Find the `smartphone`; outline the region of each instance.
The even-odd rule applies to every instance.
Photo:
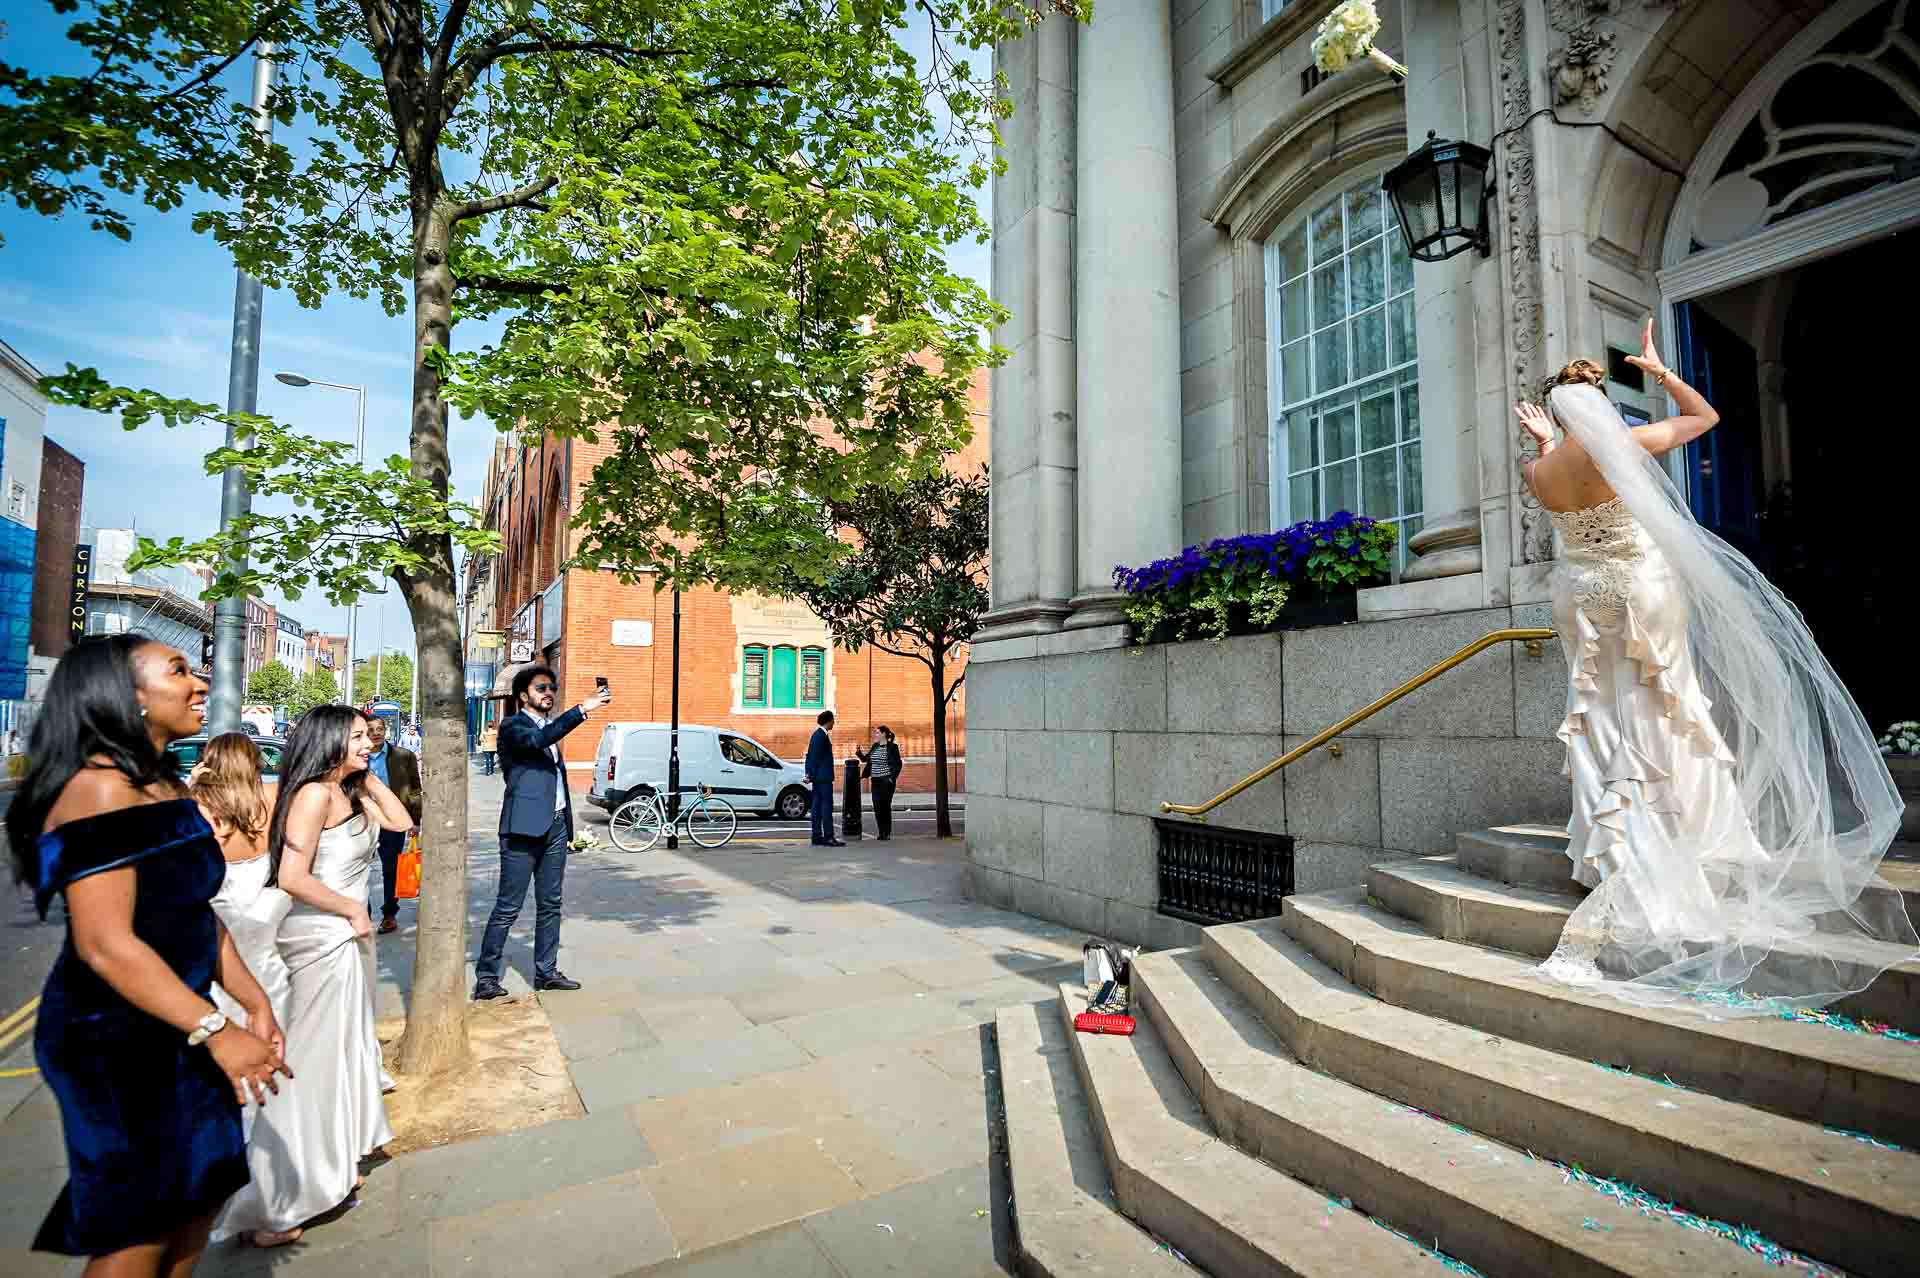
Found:
[[[597,689],[605,690],[609,688],[608,680],[606,676],[595,676],[595,682]]]

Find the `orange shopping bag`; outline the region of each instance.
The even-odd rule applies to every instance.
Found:
[[[396,897],[402,899],[418,898],[421,880],[421,855],[418,836],[411,836],[406,847],[398,859],[396,871]]]

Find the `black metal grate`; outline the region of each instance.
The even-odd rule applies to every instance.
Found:
[[[1227,923],[1280,915],[1283,898],[1294,892],[1294,840],[1290,836],[1220,828],[1192,822],[1156,819],[1159,913],[1203,924]]]

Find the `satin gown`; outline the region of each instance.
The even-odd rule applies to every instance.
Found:
[[[157,1239],[215,1210],[248,1180],[240,1111],[231,1086],[205,1047],[188,1047],[186,1034],[129,1004],[77,956],[70,932],[43,988],[35,1035],[35,1059],[61,1110],[70,1177],[35,1238],[34,1248],[74,1255],[101,1255]],[[82,877],[131,866],[137,877],[132,930],[197,994],[209,996],[219,961],[219,930],[210,902],[221,885],[225,866],[213,832],[190,799],[126,808],[66,824],[40,837],[36,902],[43,916],[53,897]]]
[[[1564,744],[1572,797],[1568,852],[1574,879],[1595,891],[1576,909],[1542,975],[1573,983],[1593,983],[1629,952],[1718,940],[1726,927],[1725,888],[1739,865],[1762,865],[1768,858],[1744,816],[1733,754],[1716,725],[1689,653],[1687,598],[1670,566],[1623,503],[1616,499],[1595,507],[1550,515],[1562,536],[1563,552],[1551,580],[1555,620],[1571,673],[1567,711],[1557,735]]]
[[[278,950],[278,930],[294,902],[283,890],[265,884],[270,872],[270,857],[264,853],[248,860],[227,862],[225,881],[211,903],[235,941],[237,951],[266,994],[276,1020],[284,1030],[290,1015],[291,985],[287,967]],[[261,1186],[286,1179],[286,1145],[277,1132],[275,1120],[289,1104],[290,1093],[301,1080],[279,1077],[279,1094],[270,1097],[268,1106],[250,1104],[243,1109],[251,1184],[232,1199],[212,1232],[216,1241],[244,1228],[272,1228],[264,1225],[235,1226],[236,1212],[243,1217],[260,1215]],[[246,1014],[217,983],[212,991],[217,1005],[240,1024],[247,1024]]]
[[[348,920],[295,900],[279,927],[278,947],[290,980],[288,1012],[282,1023],[293,1080],[265,1108],[252,1133],[253,1182],[233,1202],[219,1224],[223,1233],[291,1230],[343,1203],[352,1194],[360,1159],[392,1138],[382,1099],[382,1075],[374,1014],[376,975],[373,938],[356,938]],[[351,900],[366,901],[378,830],[365,815],[358,814],[321,833],[311,872],[326,887]]]

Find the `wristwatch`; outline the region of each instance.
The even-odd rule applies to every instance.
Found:
[[[220,1011],[214,1010],[200,1019],[198,1026],[188,1036],[188,1046],[198,1047],[226,1027],[229,1019]]]

